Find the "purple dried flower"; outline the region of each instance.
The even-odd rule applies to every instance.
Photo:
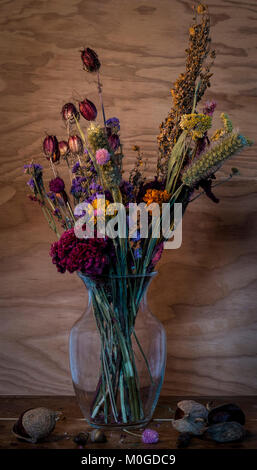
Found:
[[[52,202],[56,202],[56,198],[55,193],[51,192],[49,192],[48,191],[47,196]]]
[[[76,173],[80,167],[80,163],[78,162],[76,162],[72,169],[72,173]]]
[[[35,183],[33,178],[31,178],[27,183],[28,187],[29,185],[31,189],[35,190]]]
[[[145,429],[142,435],[142,442],[145,444],[154,444],[158,442],[159,440],[159,436],[158,432],[152,429],[146,428],[148,429]]]
[[[213,100],[211,101],[207,101],[204,106],[203,110],[203,114],[210,116],[213,116],[215,109],[217,105],[217,103]]]
[[[110,129],[111,131],[111,133],[116,133],[120,131],[120,122],[118,118],[114,117],[109,119],[106,121],[106,127]]]
[[[112,134],[108,136],[108,142],[111,149],[115,152],[118,148],[120,144],[120,140],[118,135],[116,134]]]
[[[26,164],[28,165],[24,165],[24,173],[31,175],[32,175],[32,177],[27,183],[34,192],[37,193],[37,187],[42,189],[43,185],[42,173],[43,167],[39,164]],[[36,180],[37,185],[36,187],[35,181]]]
[[[61,193],[63,192],[65,188],[65,184],[63,180],[59,177],[57,177],[53,179],[49,182],[49,189],[54,193]]]
[[[135,259],[139,259],[142,258],[142,249],[140,248],[136,248],[134,251],[134,255]]]
[[[73,196],[77,198],[78,198],[82,195],[81,194],[86,192],[86,188],[84,187],[83,187],[82,183],[86,181],[86,178],[84,177],[75,176],[77,177],[73,178],[72,183],[71,189],[70,191]]]
[[[40,164],[36,164],[37,163],[33,164],[28,164],[24,165],[24,172],[27,173],[29,172],[26,170],[33,169],[35,173],[41,173],[43,169],[43,168]]]

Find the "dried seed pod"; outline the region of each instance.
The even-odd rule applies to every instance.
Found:
[[[186,415],[190,415],[190,417],[193,421],[196,418],[202,418],[207,421],[208,416],[208,412],[205,406],[193,400],[184,400],[177,403],[177,407],[175,413],[175,420],[182,418]]]
[[[70,123],[70,124],[74,124],[75,123],[75,119],[76,117],[77,121],[80,119],[80,115],[75,106],[73,103],[66,103],[63,107],[61,113],[62,116],[64,121]]]
[[[198,436],[203,434],[205,432],[206,428],[205,423],[200,422],[196,422],[188,416],[183,417],[185,418],[179,419],[171,419],[173,428],[180,432],[181,433],[189,433],[189,434]]]
[[[95,430],[91,431],[90,436],[91,442],[98,443],[102,443],[106,442],[106,437],[102,430],[98,429],[93,429]]]
[[[97,115],[97,110],[94,104],[90,100],[86,99],[79,103],[79,109],[81,114],[85,119],[89,121],[93,121],[96,119]]]
[[[240,423],[236,422],[225,422],[223,423],[219,423],[208,427],[205,433],[205,437],[209,438],[217,442],[227,442],[238,441],[242,440],[245,434],[245,431],[243,427]]]
[[[58,412],[42,407],[25,410],[20,416],[19,419],[15,424],[13,428],[13,432],[15,436],[19,438],[27,441],[32,443],[36,443],[40,439],[42,439],[46,437],[54,430],[57,419],[58,421],[59,414]]]
[[[56,137],[56,136],[49,135],[44,139],[43,144],[43,150],[47,159],[49,160],[51,159],[54,163],[58,162],[60,158],[60,154],[59,150],[58,141]]]
[[[83,143],[80,137],[76,135],[74,135],[69,137],[68,142],[69,149],[73,154],[77,154],[82,155],[83,153]]]
[[[208,424],[210,425],[223,422],[231,422],[231,421],[240,423],[242,425],[246,424],[245,423],[245,416],[243,412],[240,407],[235,404],[231,403],[227,404],[224,404],[211,409],[209,412],[208,417]]]
[[[79,445],[84,446],[87,442],[89,435],[87,432],[81,432],[75,436],[73,440],[77,445]]]
[[[61,157],[65,157],[69,151],[68,141],[67,143],[67,141],[60,141],[58,145],[59,145],[59,149],[60,155]]]
[[[81,52],[81,58],[83,65],[83,67],[86,71],[91,72],[95,72],[99,70],[101,65],[97,53],[93,50],[89,48],[86,48],[79,52]]]

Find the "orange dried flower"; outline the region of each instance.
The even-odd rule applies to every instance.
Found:
[[[202,5],[204,4],[199,4],[197,7],[197,12],[198,14],[202,14],[206,12],[207,10],[206,6]]]
[[[143,198],[144,202],[148,203],[147,204],[147,206],[151,204],[152,203],[158,203],[159,205],[163,203],[168,202],[170,198],[170,194],[165,190],[164,191],[155,189],[148,189],[146,192],[145,196]]]

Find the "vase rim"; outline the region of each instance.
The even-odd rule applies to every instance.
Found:
[[[137,278],[154,277],[156,274],[157,276],[157,271],[154,271],[150,273],[140,274],[131,274],[123,275],[113,274],[106,276],[102,276],[110,279],[125,278]]]
[[[141,278],[151,278],[157,275],[158,273],[158,271],[154,271],[150,273],[140,274],[132,274],[122,275],[116,274],[102,275],[91,277],[83,273],[78,271],[77,274],[78,272],[79,277],[86,278],[90,280],[99,279],[97,280],[104,279],[122,279],[126,278],[130,279]]]

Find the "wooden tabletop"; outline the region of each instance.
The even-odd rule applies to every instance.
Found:
[[[72,449],[77,447],[73,440],[74,436],[82,431],[87,431],[91,429],[84,421],[74,396],[0,396],[0,449]],[[153,419],[172,419],[178,400],[191,398],[205,404],[213,399],[215,405],[226,403],[236,403],[241,407],[246,416],[246,423],[245,427],[247,431],[246,437],[243,442],[220,444],[194,437],[188,448],[195,449],[257,449],[257,397],[253,396],[241,397],[221,397],[217,398],[207,397],[161,397],[158,404]],[[49,437],[43,442],[32,444],[17,439],[12,433],[12,428],[19,415],[26,409],[41,406],[63,412],[63,419],[57,422],[55,429]],[[121,431],[110,431],[106,433],[107,442],[103,444],[94,444],[87,442],[86,449],[145,449],[175,449],[178,434],[172,427],[170,421],[160,422],[154,420],[148,426],[158,431],[160,438],[159,443],[154,445],[146,445],[142,444],[140,437],[135,437]],[[134,432],[140,435],[140,430]]]

